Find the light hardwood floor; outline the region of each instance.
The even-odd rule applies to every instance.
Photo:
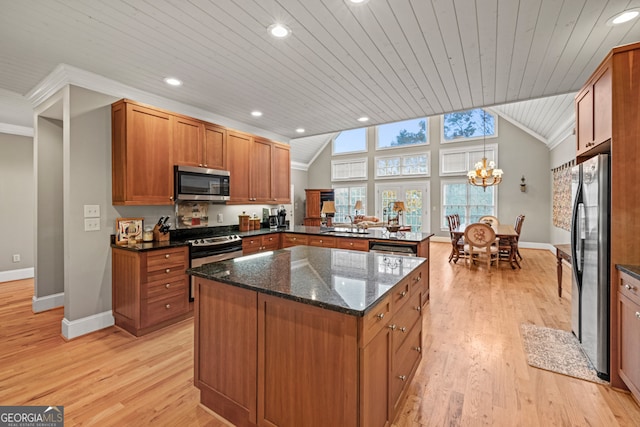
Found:
[[[521,322],[570,330],[570,272],[565,268],[563,298],[557,296],[555,256],[544,250],[521,250],[524,257],[521,270],[512,270],[505,265],[488,273],[484,267],[470,269],[447,262],[450,246],[445,243],[431,243],[431,298],[424,316],[425,352],[402,412],[395,421],[395,426],[551,426],[640,426],[640,409],[629,394],[600,385],[533,368],[527,365],[519,329]],[[31,313],[32,280],[0,283],[0,405],[65,405],[66,425],[131,426],[222,426],[229,425],[198,405],[198,392],[193,385],[193,323],[188,320],[138,339],[114,327],[66,342],[60,336],[62,309],[36,314]]]

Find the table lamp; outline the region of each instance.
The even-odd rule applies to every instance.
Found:
[[[335,202],[333,201],[325,201],[322,206],[321,213],[325,215],[328,227],[332,227],[332,218],[335,213],[336,213]]]
[[[398,225],[402,226],[402,222],[401,217],[402,219],[402,214],[405,210],[405,206],[403,201],[397,201],[393,203],[393,210],[397,212],[398,214]]]
[[[358,211],[362,210],[363,209],[363,205],[361,200],[357,200],[354,207],[356,217],[358,215]]]

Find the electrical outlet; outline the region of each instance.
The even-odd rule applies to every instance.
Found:
[[[100,206],[98,205],[84,205],[84,217],[87,218],[99,218],[100,216]]]
[[[17,263],[21,261],[21,257],[20,254],[13,254],[12,261],[15,263]]]
[[[222,223],[223,221],[223,215],[222,213],[218,213],[217,216],[217,221],[218,223]]]
[[[85,218],[85,223],[84,230],[87,231],[99,231],[100,229],[100,219],[98,218]]]

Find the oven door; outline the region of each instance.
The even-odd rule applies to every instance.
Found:
[[[238,257],[242,256],[243,253],[241,247],[240,249],[214,255],[207,256],[198,258],[191,258],[191,268],[199,267],[205,264],[210,263],[221,261]],[[189,302],[194,300],[195,283],[195,277],[192,276],[190,283]]]

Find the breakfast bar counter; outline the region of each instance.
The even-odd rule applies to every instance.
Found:
[[[384,426],[393,421],[421,358],[422,346],[422,313],[429,297],[429,259],[332,248],[296,246],[210,264],[187,270],[195,279],[195,384],[200,390],[202,404],[238,425],[317,426]]]

